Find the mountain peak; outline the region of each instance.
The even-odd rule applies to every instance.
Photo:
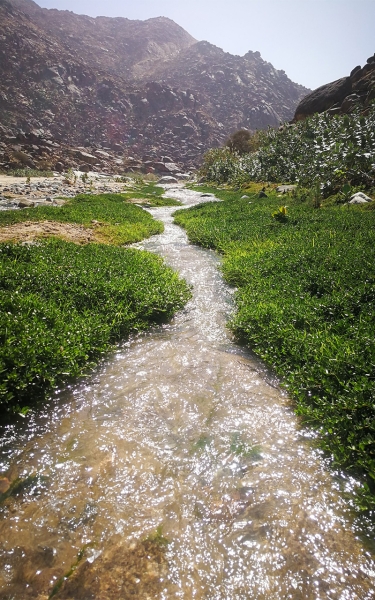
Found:
[[[161,16],[141,21],[124,18],[92,17],[54,9],[42,9],[32,0],[0,0],[0,139],[7,146],[10,138],[22,142],[22,137],[32,131],[57,142],[90,148],[114,148],[135,158],[159,154],[174,157],[188,168],[197,165],[206,149],[223,143],[227,136],[240,127],[253,130],[291,119],[298,102],[309,90],[290,81],[285,74],[264,61],[258,52],[249,51],[244,57],[233,56],[207,41],[198,41],[171,19]],[[9,14],[9,7],[18,14],[16,19]],[[48,164],[47,155],[41,158]]]

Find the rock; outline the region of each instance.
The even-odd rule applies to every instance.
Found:
[[[244,195],[240,198],[243,199],[249,199],[249,196],[248,195]]]
[[[327,114],[331,116],[333,116],[337,114],[341,114],[341,107],[334,107],[326,111]]]
[[[0,494],[4,494],[5,493],[9,490],[10,486],[10,482],[8,478],[4,477],[1,477],[0,480]]]
[[[357,94],[351,94],[346,97],[342,103],[340,108],[341,112],[346,113],[350,112],[353,108],[358,105],[360,98]]]
[[[260,191],[258,195],[258,198],[267,198],[268,196],[264,191]]]
[[[358,204],[372,202],[372,199],[368,196],[365,194],[361,192],[357,192],[350,198],[349,203],[350,204]]]
[[[170,173],[178,173],[180,169],[179,168],[175,163],[164,163],[165,170]]]
[[[357,66],[351,71],[350,75],[349,75],[352,80],[356,74],[361,71],[361,66],[359,65]]]
[[[297,188],[297,185],[281,185],[276,188],[276,192],[285,193],[292,191]]]
[[[123,173],[124,167],[114,163],[114,153],[119,159],[125,150],[137,160],[133,170],[141,170],[145,159],[156,161],[159,152],[161,162],[169,166],[159,173],[173,174],[197,168],[205,151],[212,147],[222,146],[229,134],[241,127],[254,130],[291,119],[297,103],[309,90],[291,81],[287,76],[262,58],[259,53],[249,52],[243,57],[232,55],[207,42],[199,42],[170,19],[160,18],[137,21],[126,19],[99,18],[95,20],[72,12],[43,9],[30,0],[0,0],[0,46],[1,80],[0,101],[1,111],[0,142],[5,144],[5,154],[11,145],[20,145],[21,159],[33,161],[37,166],[48,159],[48,168],[61,162],[65,169],[77,167],[76,161],[94,166],[104,160],[107,172]],[[10,156],[0,157],[0,163],[9,164]],[[17,7],[13,16],[8,12],[9,4]],[[39,97],[42,103],[34,102]]]
[[[94,154],[101,158],[106,159],[110,158],[112,156],[109,153],[101,150],[96,150]]]
[[[350,113],[356,105],[361,108],[368,106],[370,96],[375,87],[375,57],[371,56],[364,67],[356,66],[351,72],[349,77],[343,78],[320,87],[304,98],[297,107],[293,121],[294,122],[301,120],[315,113],[320,113],[326,111],[330,115]]]
[[[32,201],[27,199],[23,199],[18,202],[19,209],[20,208],[28,208],[36,206],[34,205],[36,204]]]
[[[86,152],[78,150],[76,153],[75,152],[77,158],[85,162],[86,163],[92,164],[96,164],[98,160],[97,157],[94,156]]]
[[[352,85],[350,77],[346,77],[328,84],[321,86],[308,95],[301,101],[297,107],[293,121],[294,122],[305,119],[306,117],[315,113],[321,113],[331,108],[335,105],[341,105],[344,100],[352,91]]]
[[[147,166],[151,166],[157,173],[165,173],[169,172],[166,168],[164,163],[160,161],[155,161],[150,164]]]
[[[178,181],[175,177],[169,176],[164,176],[160,178],[157,183],[162,184],[167,184],[178,183]]]

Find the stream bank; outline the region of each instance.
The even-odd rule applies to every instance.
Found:
[[[150,212],[165,223],[165,232],[136,245],[159,254],[193,286],[193,299],[171,322],[127,341],[86,380],[60,392],[41,412],[32,414],[22,426],[9,426],[1,432],[2,455],[0,469],[30,482],[1,505],[0,599],[49,598],[54,588],[54,598],[137,598],[228,600],[247,597],[261,600],[308,599],[374,599],[375,562],[362,538],[367,530],[359,531],[346,494],[356,482],[331,474],[315,447],[313,434],[301,428],[288,399],[258,361],[233,342],[225,327],[232,305],[232,291],[224,285],[218,270],[219,259],[215,253],[188,244],[185,232],[173,223],[173,207],[151,208]],[[210,200],[197,192],[170,187],[166,193],[188,205]]]

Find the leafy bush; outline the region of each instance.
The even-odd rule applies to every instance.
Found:
[[[228,147],[209,151],[205,157],[200,172],[208,181],[235,185],[242,184],[248,181],[295,182],[305,187],[312,187],[318,180],[326,197],[337,191],[347,182],[353,186],[369,188],[375,185],[375,104],[369,108],[366,117],[357,111],[349,115],[331,117],[326,114],[317,114],[294,125],[285,125],[278,130],[272,129],[258,134],[260,148],[255,152],[242,155],[236,154],[228,156]]]
[[[231,151],[228,147],[225,147],[220,149],[216,148],[210,150],[204,155],[203,164],[200,170],[200,175],[209,181],[218,183],[218,184],[230,182],[234,184],[237,174],[239,175],[241,171],[239,157],[236,153]]]
[[[304,200],[289,198],[286,218],[275,219],[271,216],[280,211],[280,200],[274,193],[264,199],[239,199],[243,192],[226,192],[210,189],[226,201],[219,203],[211,203],[176,213],[176,222],[185,227],[191,241],[217,249],[224,254],[222,269],[226,280],[237,288],[237,311],[231,323],[232,330],[259,355],[273,366],[296,401],[298,411],[307,421],[321,430],[321,443],[326,450],[333,454],[338,464],[365,475],[368,489],[375,493],[375,279],[373,266],[375,261],[375,212],[355,206],[327,205],[314,212]]]
[[[36,245],[0,244],[0,340],[0,410],[16,409],[37,399],[41,399],[55,386],[68,378],[78,376],[91,366],[110,348],[112,343],[134,331],[142,330],[150,324],[168,318],[178,309],[182,307],[190,296],[188,285],[163,263],[162,259],[147,252],[97,244],[82,246],[54,239]]]

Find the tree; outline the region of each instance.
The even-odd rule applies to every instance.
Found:
[[[225,145],[229,148],[231,152],[236,152],[241,155],[245,154],[250,152],[251,148],[250,143],[251,138],[251,134],[248,130],[242,129],[232,134],[227,140]]]

